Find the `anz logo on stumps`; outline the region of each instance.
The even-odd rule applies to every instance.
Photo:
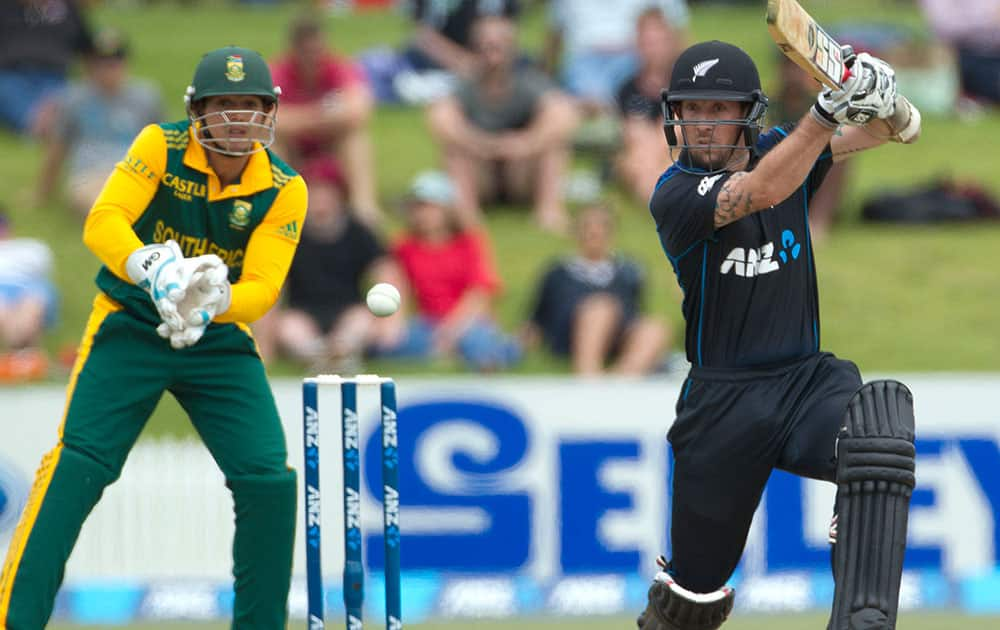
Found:
[[[343,434],[344,464],[349,470],[354,471],[358,470],[359,456],[359,421],[356,411],[349,409],[345,409],[343,419]]]
[[[359,492],[355,489],[349,487],[345,489],[345,509],[346,527],[348,528],[347,539],[348,545],[353,549],[360,548],[361,540],[361,518],[360,497]]]
[[[782,265],[798,259],[801,254],[802,245],[796,242],[794,234],[791,230],[783,230],[781,236],[782,249],[777,252],[780,263],[774,259],[775,247],[773,242],[769,242],[757,248],[751,247],[747,248],[737,247],[731,250],[720,266],[720,273],[725,276],[731,272],[738,277],[750,278],[779,270]]]
[[[305,408],[306,418],[306,433],[305,437],[306,447],[306,462],[307,466],[314,468],[318,467],[319,461],[319,417],[315,408],[308,406]]]
[[[397,490],[389,485],[384,485],[384,513],[386,544],[393,548],[399,546],[399,494]]]
[[[397,418],[396,411],[388,406],[382,405],[382,430],[383,466],[391,469],[398,467],[398,447]]]
[[[325,626],[323,620],[319,619],[316,615],[311,615],[309,619],[309,630],[323,630]]]
[[[312,485],[307,485],[307,542],[310,547],[318,547],[320,539],[320,531],[322,522],[320,504],[320,490]]]

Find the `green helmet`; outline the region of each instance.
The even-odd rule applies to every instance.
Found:
[[[271,102],[276,101],[281,89],[274,87],[269,67],[261,55],[255,51],[243,47],[230,46],[211,51],[205,54],[196,68],[192,83],[187,89],[185,100],[189,104],[210,96],[225,95],[257,95]]]
[[[194,137],[205,149],[231,156],[245,156],[268,148],[275,140],[275,114],[280,88],[274,86],[268,65],[259,53],[245,48],[231,46],[208,52],[197,65],[192,83],[187,89],[185,99],[189,119],[197,132]],[[209,114],[201,110],[196,112],[194,104],[208,97],[224,95],[251,95],[263,98],[265,105],[264,111],[228,110]]]

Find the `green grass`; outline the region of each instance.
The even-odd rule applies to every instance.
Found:
[[[472,627],[484,630],[622,630],[635,628],[634,617],[608,617],[599,619],[574,619],[560,620],[550,619],[503,621],[463,621],[417,624],[407,624],[407,628],[423,630],[454,630]],[[819,630],[825,627],[827,619],[825,615],[777,615],[771,616],[755,615],[741,616],[737,613],[725,625],[726,630]],[[936,630],[960,628],[1000,628],[1000,618],[942,613],[920,613],[900,616],[898,626],[907,630]],[[229,626],[223,624],[165,623],[161,624],[136,624],[128,626],[131,630],[221,630]],[[70,630],[89,627],[83,626],[52,624],[49,630]],[[290,626],[305,625],[293,622]],[[338,628],[334,623],[327,627]]]
[[[920,144],[913,147],[890,146],[856,158],[845,209],[831,238],[817,247],[824,347],[856,361],[864,371],[984,371],[997,369],[1000,336],[988,334],[1000,305],[992,254],[1000,245],[1000,229],[994,225],[935,227],[874,227],[857,221],[859,202],[879,190],[953,174],[984,185],[1000,198],[1000,155],[993,146],[1000,133],[1000,112],[969,121],[927,116]],[[130,5],[97,9],[94,22],[122,27],[133,39],[135,74],[152,78],[162,87],[171,117],[183,117],[182,92],[202,51],[234,41],[272,55],[281,50],[292,6],[239,8],[217,1],[207,6],[180,6],[168,3],[142,8]],[[57,253],[56,279],[62,294],[61,319],[46,341],[52,351],[77,343],[95,290],[92,281],[98,263],[80,242],[81,221],[58,204],[34,208],[30,201],[40,157],[38,147],[0,132],[0,171],[5,175],[0,202],[10,207],[18,234],[46,238]],[[488,221],[506,291],[498,307],[501,322],[511,330],[523,320],[537,275],[548,259],[571,249],[571,240],[553,237],[534,228],[524,209],[511,208],[490,212]],[[414,173],[438,163],[419,109],[381,108],[373,119],[380,197],[392,209]],[[676,339],[683,338],[678,289],[644,208],[612,190],[608,193],[620,209],[619,236],[620,248],[639,259],[648,269],[648,309],[674,323]],[[765,85],[771,86],[776,52],[767,34],[760,7],[696,7],[692,10],[695,39],[723,38],[744,47],[758,60]],[[347,54],[405,39],[406,21],[392,12],[329,17],[327,23],[333,45]],[[888,19],[919,28],[920,16],[910,3],[847,0],[806,4],[821,21]],[[531,51],[540,48],[545,10],[534,4],[523,27],[522,41]],[[374,365],[398,373],[451,373],[459,369],[450,363]],[[528,358],[519,373],[564,372],[567,363],[539,354]],[[271,371],[278,376],[299,374],[298,366],[279,362]],[[164,426],[177,426],[175,405],[168,421]],[[391,219],[389,233],[398,230],[398,220]]]

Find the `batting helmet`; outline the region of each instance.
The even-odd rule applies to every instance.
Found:
[[[695,44],[684,51],[678,58],[673,68],[669,88],[660,92],[664,119],[664,130],[669,146],[684,149],[690,148],[689,144],[679,141],[675,126],[730,124],[742,126],[745,145],[711,145],[711,148],[728,149],[752,149],[756,144],[769,101],[762,90],[758,71],[752,59],[739,47],[717,40]],[[743,118],[730,121],[704,120],[684,120],[680,114],[680,104],[686,100],[733,101],[749,104]]]

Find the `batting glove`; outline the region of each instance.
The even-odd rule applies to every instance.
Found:
[[[855,56],[852,52],[846,51],[845,57],[850,61],[851,75],[839,90],[827,88],[820,93],[812,110],[815,119],[828,128],[833,129],[840,125],[863,126],[874,118],[889,118],[894,112],[897,92],[895,74],[891,66],[885,62],[864,52]]]

